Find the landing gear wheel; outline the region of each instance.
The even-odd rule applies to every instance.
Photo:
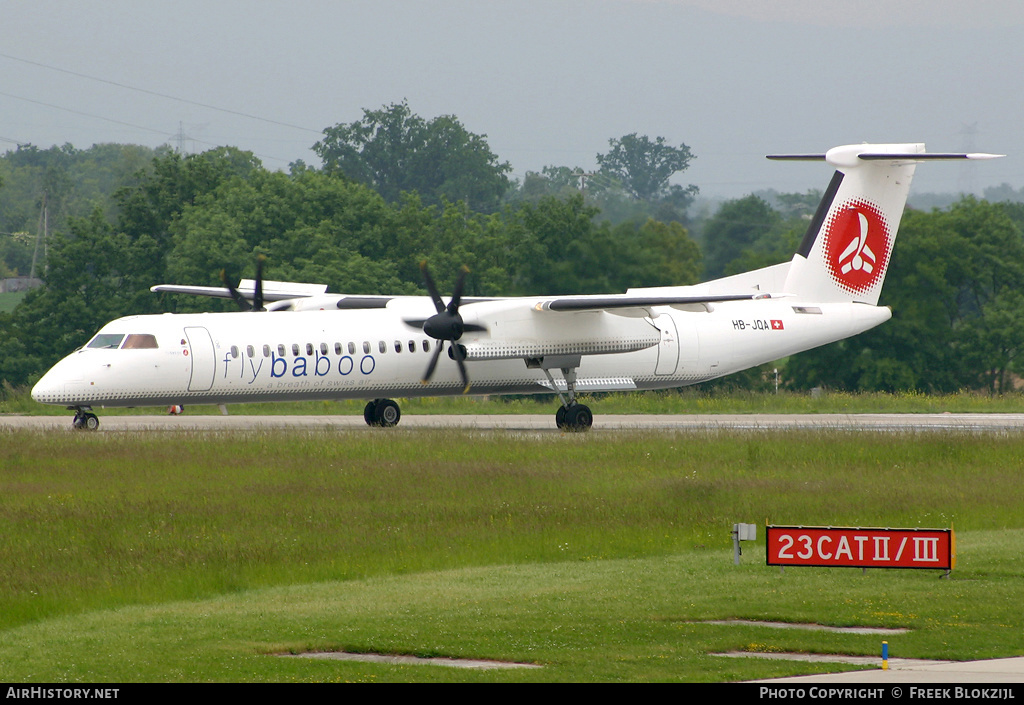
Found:
[[[569,409],[567,413],[567,424],[570,429],[577,431],[587,431],[592,427],[593,421],[593,415],[589,407],[581,404],[577,404]]]
[[[95,414],[81,410],[77,410],[73,420],[73,428],[77,430],[85,430],[94,431],[99,428],[99,419]]]
[[[379,424],[376,418],[376,401],[369,401],[364,408],[364,420],[368,426],[378,426]]]
[[[556,413],[556,424],[561,430],[576,432],[586,431],[590,429],[593,423],[593,415],[588,406],[581,404],[574,403],[567,407],[560,407]]]
[[[379,399],[368,402],[364,409],[364,419],[367,425],[374,427],[392,427],[397,425],[401,417],[400,409],[397,403],[389,399]]]
[[[380,426],[385,427],[393,427],[397,425],[401,417],[400,409],[397,403],[389,399],[378,400],[376,407],[376,415]]]

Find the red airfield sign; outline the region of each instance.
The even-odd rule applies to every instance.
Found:
[[[924,568],[952,570],[955,566],[955,536],[952,529],[901,529],[830,527],[766,526],[767,565],[788,565],[830,567],[893,568]]]

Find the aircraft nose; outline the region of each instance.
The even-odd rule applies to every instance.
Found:
[[[53,377],[50,373],[47,373],[34,385],[31,391],[31,396],[34,401],[41,403],[55,403],[58,399],[58,391],[62,385],[55,385]]]
[[[62,360],[47,372],[34,386],[31,392],[31,396],[34,401],[45,404],[63,404],[68,403],[69,395],[69,385],[83,384],[80,380],[80,375],[75,374],[69,375],[66,362]]]

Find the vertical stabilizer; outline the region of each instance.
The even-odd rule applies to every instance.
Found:
[[[998,155],[976,154],[926,154],[924,144],[864,144],[836,147],[821,155],[771,155],[770,159],[825,161],[835,167],[836,171],[790,267],[784,290],[803,299],[824,302],[861,302],[877,305],[912,179],[918,162],[936,160],[990,158]]]

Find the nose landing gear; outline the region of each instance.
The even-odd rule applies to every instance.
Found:
[[[68,407],[75,410],[75,415],[73,419],[73,428],[77,430],[83,430],[94,431],[99,428],[99,420],[97,416],[91,412],[91,407]]]

